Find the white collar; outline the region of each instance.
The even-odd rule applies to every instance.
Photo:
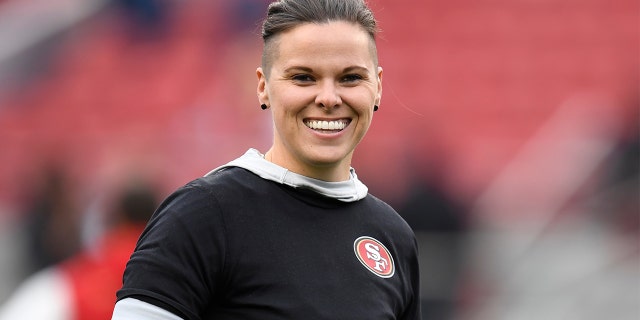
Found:
[[[231,167],[240,167],[248,170],[264,179],[272,181],[297,188],[306,188],[325,196],[345,202],[353,202],[365,198],[368,192],[368,188],[358,179],[354,169],[350,167],[350,179],[346,181],[336,182],[328,182],[308,177],[292,172],[287,169],[265,160],[263,155],[257,150],[252,148],[247,151],[244,155],[228,163],[213,170],[205,175],[206,176],[217,172],[224,168]]]

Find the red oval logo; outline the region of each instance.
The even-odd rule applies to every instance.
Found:
[[[371,237],[363,236],[356,239],[354,243],[354,248],[355,254],[360,262],[370,271],[376,275],[385,278],[389,278],[393,276],[395,271],[394,261],[388,249],[379,241]]]

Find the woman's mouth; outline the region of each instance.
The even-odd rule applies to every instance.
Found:
[[[337,132],[341,131],[348,126],[350,120],[346,119],[341,119],[339,120],[304,120],[304,124],[311,129],[316,131],[327,132]]]

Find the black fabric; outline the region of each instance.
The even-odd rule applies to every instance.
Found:
[[[415,238],[410,228],[390,206],[371,195],[362,200],[349,203],[327,198],[306,190],[300,190],[263,179],[241,168],[230,168],[213,175],[195,180],[168,197],[156,212],[143,233],[125,270],[123,288],[117,292],[118,299],[136,297],[169,310],[186,319],[200,320],[219,319],[381,319],[419,319],[419,285]],[[390,251],[395,263],[396,273],[390,278],[379,277],[364,267],[354,253],[354,241],[363,235],[377,239]]]

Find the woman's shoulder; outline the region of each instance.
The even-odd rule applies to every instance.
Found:
[[[254,194],[263,194],[269,187],[269,182],[261,178],[248,170],[238,167],[227,167],[215,172],[193,180],[183,186],[175,191],[174,195],[182,195],[188,198],[204,200],[217,206],[236,203],[236,201]]]
[[[380,209],[376,211],[384,212],[386,214],[398,215],[399,216],[394,208],[384,201],[374,195],[370,193],[368,193],[366,197],[363,200],[367,202],[369,206],[373,206]]]
[[[218,199],[231,199],[230,195],[236,197],[246,192],[247,186],[254,185],[258,182],[254,175],[243,169],[235,167],[230,167],[212,174],[192,180],[173,191],[160,205],[159,211],[174,211],[185,212],[200,211],[207,208],[217,207],[220,204]]]
[[[377,218],[384,222],[384,224],[391,228],[395,228],[397,232],[401,232],[413,236],[413,231],[403,217],[390,205],[384,201],[370,193],[362,200],[367,202],[367,207],[369,207],[370,213],[377,216]]]
[[[225,215],[232,208],[236,207],[238,203],[242,203],[249,192],[246,189],[248,185],[258,183],[251,173],[243,169],[235,167],[230,167],[212,174],[192,180],[175,190],[163,200],[151,219],[150,226],[155,228],[161,226],[173,229],[177,225],[187,226],[191,230],[205,230],[213,225],[222,226]]]
[[[217,191],[226,190],[234,190],[237,188],[245,188],[260,184],[263,179],[245,169],[238,167],[226,167],[222,169],[193,180],[186,184],[183,188],[190,189],[217,190]]]

